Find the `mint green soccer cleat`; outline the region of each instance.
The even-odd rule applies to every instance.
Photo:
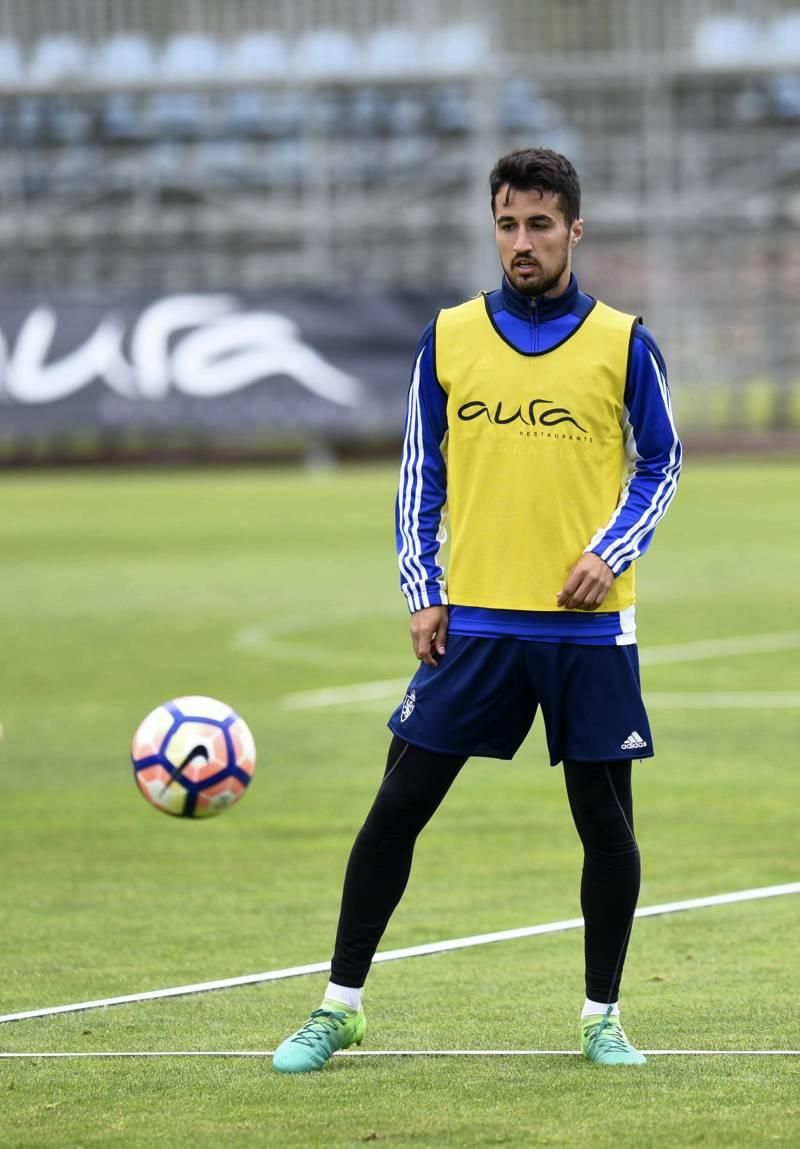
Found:
[[[597,1064],[610,1065],[646,1065],[646,1058],[631,1045],[623,1030],[618,1016],[613,1016],[609,1012],[599,1015],[591,1015],[581,1020],[581,1040],[582,1052],[587,1059]]]
[[[273,1068],[279,1072],[288,1073],[303,1073],[321,1070],[335,1052],[355,1044],[360,1046],[366,1033],[367,1023],[363,1010],[355,1010],[335,1001],[324,1000],[321,1007],[313,1012],[301,1028],[281,1043],[273,1057]]]

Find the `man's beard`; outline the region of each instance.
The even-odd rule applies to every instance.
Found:
[[[565,245],[562,262],[554,274],[534,282],[529,280],[519,283],[515,280],[513,264],[508,276],[514,289],[523,295],[532,298],[547,294],[557,284],[567,267],[569,258],[569,246]]]

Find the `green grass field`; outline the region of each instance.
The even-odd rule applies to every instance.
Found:
[[[6,474],[0,482],[2,660],[0,1014],[328,960],[344,863],[382,772],[391,700],[289,710],[282,700],[293,692],[409,676],[414,668],[393,557],[393,470],[367,469],[324,474],[259,471]],[[721,1147],[800,1146],[800,1057],[654,1057],[645,1069],[602,1070],[575,1058],[337,1058],[321,1074],[290,1079],[273,1073],[268,1059],[0,1060],[0,1145],[4,1147],[406,1146]],[[637,830],[645,864],[641,906],[798,880],[798,734],[800,598],[800,465],[690,460],[678,499],[639,571],[641,650],[739,636],[786,634],[784,650],[666,661],[644,667],[658,757],[636,769]],[[514,763],[471,762],[419,845],[410,886],[381,946],[386,949],[578,916],[579,851],[557,770],[548,769],[539,723]],[[622,993],[626,1029],[643,1049],[800,1049],[798,901],[790,896],[645,919],[635,929]],[[371,1028],[364,1049],[575,1049],[582,993],[582,937],[573,931],[375,966],[365,1000]],[[270,1050],[316,1005],[327,978],[321,974],[249,987],[0,1025],[0,1051]],[[239,709],[254,730],[261,758],[251,791],[235,809],[211,822],[183,822],[154,812],[135,791],[127,755],[130,735],[143,714],[164,699],[187,693],[218,695]],[[716,691],[751,696],[718,709],[705,703]]]

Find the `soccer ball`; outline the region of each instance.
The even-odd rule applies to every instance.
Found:
[[[246,723],[226,704],[208,697],[189,696],[175,699],[158,707],[145,717],[133,736],[131,754],[135,779],[143,796],[159,810],[172,815],[194,818],[215,816],[240,799],[250,782],[255,766],[256,753],[254,739]]]

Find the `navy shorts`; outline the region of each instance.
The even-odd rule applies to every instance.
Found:
[[[636,645],[588,645],[449,635],[445,656],[437,656],[438,668],[422,663],[388,724],[393,733],[407,742],[433,751],[456,755],[511,759],[528,734],[539,706],[543,714],[551,765],[567,761],[609,761],[647,758],[653,755],[652,736],[640,689],[638,654]]]

